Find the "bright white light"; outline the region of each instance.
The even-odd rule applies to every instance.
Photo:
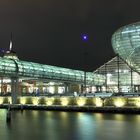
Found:
[[[140,107],[140,102],[136,102],[136,106],[139,107]]]
[[[119,72],[123,71],[119,69]],[[115,70],[115,72],[118,72],[118,70]]]
[[[53,82],[49,82],[48,86],[49,85],[55,85],[55,83]]]
[[[29,93],[33,93],[34,89],[33,86],[30,86],[28,89]]]
[[[96,92],[96,87],[94,86],[92,86],[92,92]]]
[[[20,104],[24,104],[22,105],[26,104],[26,98],[22,97],[20,97]]]
[[[104,92],[106,91],[106,87],[103,86],[102,89],[103,93]]]
[[[59,94],[64,93],[64,87],[58,87],[58,93],[61,93]]]
[[[128,70],[124,70],[124,73],[128,73],[130,71]]]
[[[138,99],[135,101],[135,105],[138,107],[140,107],[140,99]]]
[[[80,107],[81,106],[85,105],[86,101],[85,98],[81,97],[77,99],[77,103]]]
[[[11,81],[11,79],[2,79],[4,80],[0,80],[1,84],[2,82],[5,83],[10,83]]]
[[[122,34],[135,32],[137,30],[125,30],[127,31],[123,31]]]
[[[10,45],[9,49],[11,52],[12,48],[12,41],[10,41]]]
[[[123,99],[115,99],[114,101],[114,105],[117,107],[121,107],[124,106],[125,102]]]
[[[47,101],[46,105],[47,104],[48,105],[52,105],[53,103],[53,101]]]
[[[48,87],[49,92],[53,94],[55,92],[55,88],[53,86],[49,86],[51,87]]]
[[[36,97],[32,99],[32,103],[35,105],[38,105],[39,101],[40,100]]]
[[[95,103],[97,107],[102,107],[103,105],[103,100],[102,102],[101,98],[96,98],[96,99]]]
[[[68,98],[61,98],[61,104],[64,106],[68,105],[69,101]]]
[[[107,77],[111,77],[112,75],[113,74],[107,73]]]
[[[52,105],[54,102],[54,98],[47,98],[46,103],[48,106]]]
[[[0,104],[4,104],[3,103],[4,98],[2,97],[0,97]]]

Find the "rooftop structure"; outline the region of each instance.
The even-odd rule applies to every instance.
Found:
[[[131,68],[136,71],[140,73],[140,60],[139,62],[140,58],[140,22],[136,22],[138,23],[135,23],[128,25],[122,27],[115,32],[112,37],[112,45],[115,52],[117,54],[125,61],[126,61]]]

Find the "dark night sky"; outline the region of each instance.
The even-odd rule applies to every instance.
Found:
[[[76,69],[84,70],[83,56],[84,50],[85,46],[88,54],[87,59],[87,66],[86,70],[92,71],[110,59],[115,56],[111,46],[111,37],[114,32],[120,27],[124,25],[139,21],[140,19],[140,0],[75,0],[0,0],[0,49],[6,49],[9,47],[10,33],[13,32],[13,41],[14,49],[17,53],[20,59],[25,60],[46,64],[59,66]],[[89,39],[87,43],[82,42],[81,37],[81,33],[86,33],[89,35]]]

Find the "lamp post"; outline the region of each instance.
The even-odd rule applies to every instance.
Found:
[[[86,61],[87,58],[86,45],[84,45],[84,91],[86,94],[86,84],[87,86],[86,79],[87,75],[86,74],[86,67],[87,61],[86,63],[87,59]],[[83,34],[82,37],[83,42],[87,42],[88,40],[88,35],[87,34]]]

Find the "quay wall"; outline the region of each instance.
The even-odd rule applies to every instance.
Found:
[[[135,107],[140,108],[140,97],[124,97],[120,96],[116,97],[109,97],[105,98],[95,97],[61,97],[49,97],[41,96],[37,97],[29,96],[19,96],[17,100],[17,104],[24,105],[29,105],[42,106],[40,105],[47,106],[77,106],[81,107],[85,106],[96,107]],[[11,104],[12,103],[11,98],[10,96],[1,97],[0,98],[0,105],[9,104]]]

